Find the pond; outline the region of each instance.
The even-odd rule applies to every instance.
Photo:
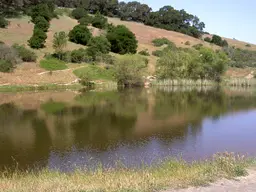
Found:
[[[127,167],[135,167],[154,164],[167,158],[182,157],[188,161],[209,158],[215,153],[229,151],[256,156],[256,94],[255,90],[217,89],[182,89],[165,87],[156,89],[136,89],[101,91],[90,91],[83,93],[68,91],[60,92],[10,93],[0,93],[0,169],[19,169],[23,170],[43,168],[56,169],[63,171],[71,171],[75,169],[92,169],[99,165],[110,169],[121,164]]]

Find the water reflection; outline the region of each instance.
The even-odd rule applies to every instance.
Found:
[[[0,168],[13,168],[18,165],[20,169],[49,167],[69,171],[75,168],[92,168],[100,162],[106,167],[113,167],[119,160],[127,166],[138,166],[152,163],[170,156],[176,156],[182,154],[185,159],[190,160],[207,157],[216,152],[228,150],[238,152],[256,154],[256,150],[252,147],[256,144],[252,136],[256,134],[255,121],[256,112],[252,109],[256,108],[256,94],[231,92],[218,89],[210,90],[172,90],[164,88],[159,90],[151,89],[134,89],[118,91],[98,92],[91,91],[81,94],[75,94],[70,100],[70,92],[65,102],[64,98],[66,93],[62,91],[59,98],[52,94],[49,98],[44,96],[38,97],[38,92],[35,97],[48,99],[43,101],[37,100],[35,105],[19,105],[15,99],[10,103],[10,95],[7,102],[0,105]]]

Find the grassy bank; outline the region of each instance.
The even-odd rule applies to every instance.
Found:
[[[144,192],[157,191],[169,188],[181,188],[191,186],[197,186],[204,185],[222,178],[234,178],[234,177],[247,175],[246,169],[252,162],[247,160],[243,157],[227,153],[220,155],[215,155],[211,160],[194,162],[189,164],[182,160],[168,160],[156,166],[146,167],[139,169],[127,169],[123,167],[113,170],[104,170],[101,168],[93,172],[89,171],[78,171],[68,174],[46,170],[41,171],[38,173],[32,173],[28,172],[22,173],[17,172],[13,174],[6,172],[1,175],[0,180],[0,185],[1,191],[5,192],[9,191],[16,192],[24,191],[29,192],[39,191],[38,192],[44,191],[51,192],[49,191],[60,192],[64,191],[87,192]]]
[[[30,91],[36,91],[53,90],[59,90],[72,89],[77,90],[75,89],[80,89],[83,87],[79,84],[62,85],[56,84],[43,84],[41,85],[8,85],[0,86],[0,92],[13,92]]]

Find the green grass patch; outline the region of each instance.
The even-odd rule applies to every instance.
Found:
[[[58,102],[50,101],[41,105],[41,109],[48,114],[54,114],[61,111],[62,110],[66,107],[66,104],[62,102]]]
[[[52,71],[59,70],[63,70],[68,68],[65,62],[59,60],[57,59],[51,58],[49,59],[45,59],[40,61],[40,67],[46,69],[44,70]]]
[[[87,65],[87,66],[74,70],[73,72],[76,76],[80,78],[83,77],[87,77],[92,80],[106,80],[113,81],[114,79],[114,73],[112,68],[107,69],[103,67],[95,65]]]
[[[41,85],[8,85],[0,86],[0,92],[14,92],[37,91],[55,90],[59,90],[72,89],[77,90],[82,88],[83,87],[79,84],[66,85],[50,84],[43,84]]]

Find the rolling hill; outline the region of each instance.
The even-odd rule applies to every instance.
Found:
[[[179,47],[191,47],[197,44],[202,44],[213,49],[220,49],[220,47],[206,42],[200,39],[197,39],[187,35],[172,31],[165,30],[148,26],[141,23],[122,21],[116,18],[108,18],[109,23],[113,23],[115,25],[121,24],[127,26],[136,36],[139,43],[138,51],[146,49],[151,53],[155,50],[160,49],[153,46],[152,39],[164,37],[175,43]],[[18,66],[13,73],[8,74],[0,73],[0,85],[7,84],[40,84],[53,83],[66,84],[76,80],[76,76],[72,73],[73,69],[80,66],[73,64],[69,64],[69,69],[61,71],[54,72],[54,75],[49,76],[49,74],[44,72],[44,70],[40,68],[38,63],[24,63]],[[10,19],[10,24],[7,29],[0,29],[0,41],[3,41],[6,45],[11,45],[15,43],[22,44],[27,44],[27,40],[32,36],[33,28],[33,23],[31,23],[29,17],[24,17],[16,19]],[[63,31],[68,32],[77,24],[77,21],[67,16],[60,16],[60,19],[53,19],[49,30],[45,48],[40,50],[36,50],[36,52],[39,57],[38,62],[45,54],[53,52],[52,45],[53,36],[55,32]],[[224,38],[228,41],[229,45],[244,49],[256,50],[256,45],[251,44],[250,48],[246,46],[248,43],[232,39]],[[240,70],[229,69],[227,73],[228,76],[243,77],[251,73],[251,69],[238,69]],[[151,55],[149,58],[148,74],[154,74],[157,57]],[[68,42],[67,50],[77,49],[83,46]],[[98,35],[105,32],[95,28],[90,27],[94,35]],[[187,41],[191,45],[184,45]]]

